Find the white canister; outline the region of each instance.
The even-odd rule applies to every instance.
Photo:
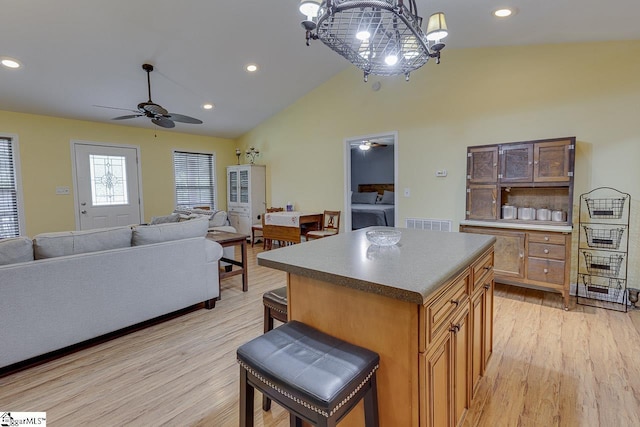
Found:
[[[506,204],[502,206],[502,218],[505,219],[517,219],[518,215],[518,211],[517,207]]]
[[[561,210],[555,210],[553,211],[552,212],[552,221],[557,222],[565,222],[567,219],[567,215],[565,211]]]
[[[520,207],[522,208],[518,208],[518,218],[522,220],[531,220],[535,219],[536,214],[536,210],[534,208],[526,207]]]
[[[547,208],[540,208],[536,210],[536,218],[537,220],[546,221],[551,221],[551,212],[552,211]]]

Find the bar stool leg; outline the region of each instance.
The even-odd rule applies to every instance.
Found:
[[[293,414],[290,413],[290,427],[302,427],[302,420]]]
[[[240,366],[240,404],[239,425],[242,427],[254,427],[254,388],[248,384],[247,377],[247,370]]]
[[[374,373],[370,379],[369,384],[369,389],[365,395],[364,398],[365,426],[370,427],[379,427],[378,411],[377,390],[377,385],[376,374]]]

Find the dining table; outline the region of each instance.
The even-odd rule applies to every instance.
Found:
[[[323,213],[292,211],[284,211],[282,212],[276,212],[266,213],[263,218],[263,238],[268,242],[278,241],[285,245],[302,242],[302,236],[305,236],[308,231],[322,229]]]

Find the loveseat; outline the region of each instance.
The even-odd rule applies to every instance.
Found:
[[[221,245],[205,238],[209,224],[205,218],[185,222],[42,234],[31,240],[25,237],[0,240],[0,368],[5,367],[203,302],[207,308],[212,308],[219,295],[218,262],[223,253]]]

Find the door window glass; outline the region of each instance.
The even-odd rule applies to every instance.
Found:
[[[90,167],[92,202],[93,206],[123,205],[129,203],[127,187],[126,164],[126,160],[124,156],[118,156],[98,155],[90,154]]]

